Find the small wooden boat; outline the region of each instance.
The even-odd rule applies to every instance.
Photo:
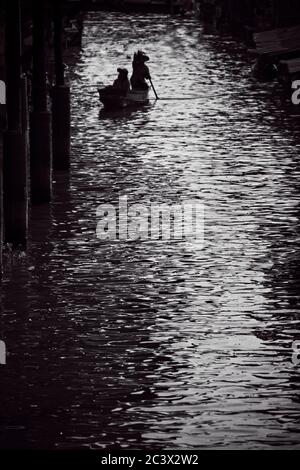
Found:
[[[109,88],[98,89],[100,101],[106,109],[121,109],[129,107],[133,107],[145,105],[149,103],[149,95],[150,87],[146,90],[131,90],[125,95],[121,95],[117,93],[112,92],[111,87],[107,87]]]

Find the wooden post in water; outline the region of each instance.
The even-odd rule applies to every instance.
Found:
[[[53,166],[55,170],[68,170],[70,166],[70,110],[71,106],[70,101],[70,88],[65,84],[63,53],[63,21],[61,1],[55,0],[53,7],[54,39],[55,69],[55,85],[52,89],[52,118],[53,140]]]
[[[32,110],[30,118],[30,140],[31,162],[31,192],[32,202],[36,204],[50,202],[52,195],[52,135],[51,114],[48,104],[47,75],[46,77],[46,6],[44,1],[35,0],[33,3],[33,69],[32,92]]]
[[[3,239],[4,227],[3,204],[3,134],[6,127],[6,94],[5,71],[5,31],[4,10],[2,7],[0,10],[0,280],[2,275],[2,261]]]
[[[27,242],[28,222],[28,157],[26,139],[22,125],[22,108],[21,47],[21,11],[20,0],[6,0],[6,73],[7,81],[7,130],[4,136],[3,189],[4,187],[4,237],[5,241],[10,243],[14,246],[20,246],[25,247]]]
[[[3,133],[2,124],[1,122],[0,135],[0,279],[1,281],[2,273],[2,263],[3,243],[3,233],[4,227],[3,206]]]
[[[2,262],[3,242],[3,224],[4,220],[3,215],[3,135],[2,128],[0,128],[0,280],[2,276]]]

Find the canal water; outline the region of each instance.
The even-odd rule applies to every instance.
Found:
[[[7,254],[2,296],[0,336],[7,344],[7,365],[0,368],[1,447],[52,448],[137,448],[218,449],[299,448],[300,388],[300,367],[293,358],[292,342],[300,340],[300,254],[300,129],[297,111],[276,85],[258,83],[249,76],[251,61],[241,46],[225,36],[214,36],[194,19],[155,15],[150,16],[89,13],[85,19],[82,50],[73,53],[68,67],[73,97],[71,176],[56,173],[52,207],[33,207],[28,253]],[[205,204],[205,246],[197,240],[113,242],[96,239],[97,207],[104,203],[117,204],[119,196],[127,196],[129,203],[145,201],[180,205],[184,200],[196,199]],[[151,58],[149,65],[159,95],[162,99],[140,110],[107,114],[100,112],[96,87],[115,79],[117,66],[130,66],[130,57],[137,48],[143,48]]]

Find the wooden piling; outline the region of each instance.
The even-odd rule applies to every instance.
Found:
[[[52,119],[53,141],[53,166],[55,170],[68,170],[70,166],[70,130],[71,122],[70,111],[71,107],[70,98],[70,89],[65,82],[63,56],[63,36],[62,13],[61,1],[55,0],[53,7],[54,41],[55,69],[55,85],[52,89]]]
[[[32,111],[30,117],[30,128],[31,180],[31,194],[32,202],[37,204],[50,202],[52,195],[52,121],[51,114],[48,103],[48,97],[46,67],[46,4],[42,1],[33,1],[33,68],[32,91]]]
[[[3,206],[3,134],[6,127],[6,94],[5,71],[5,23],[4,10],[2,7],[0,10],[0,280],[2,275],[2,262],[3,240],[4,223]]]
[[[6,0],[6,64],[7,86],[7,130],[4,135],[3,187],[4,215],[4,236],[5,242],[10,243],[14,246],[20,246],[25,247],[27,242],[28,224],[28,157],[26,141],[22,126],[22,100],[21,57],[21,13],[20,0]]]
[[[4,218],[3,215],[3,135],[2,128],[0,128],[0,280],[2,276],[2,266],[3,240]]]

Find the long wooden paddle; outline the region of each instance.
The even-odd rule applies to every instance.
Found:
[[[156,98],[158,101],[159,98],[156,91],[151,78],[149,78],[150,83],[151,85]]]

